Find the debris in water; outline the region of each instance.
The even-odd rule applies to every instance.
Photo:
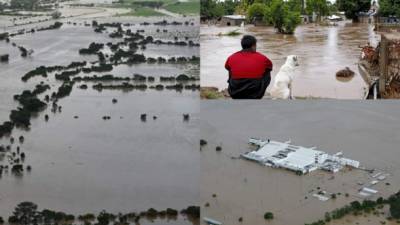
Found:
[[[341,78],[349,78],[353,77],[355,73],[351,70],[350,69],[349,67],[344,68],[346,69],[341,70],[336,73],[336,77]]]

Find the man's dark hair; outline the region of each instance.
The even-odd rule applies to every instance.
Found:
[[[249,49],[254,45],[255,45],[257,41],[255,37],[251,35],[244,35],[241,41],[241,45],[243,49]]]

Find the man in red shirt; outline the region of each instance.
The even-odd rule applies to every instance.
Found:
[[[229,71],[229,75],[228,84],[229,82],[228,92],[233,99],[262,99],[267,88],[271,80],[271,73],[273,66],[272,62],[264,55],[256,51],[256,43],[257,41],[255,37],[250,35],[244,35],[241,41],[242,50],[231,55],[227,60],[224,67]]]

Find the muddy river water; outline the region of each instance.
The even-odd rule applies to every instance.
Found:
[[[257,50],[265,54],[272,60],[274,65],[273,76],[277,73],[284,62],[286,56],[294,54],[299,56],[300,64],[295,73],[293,87],[294,95],[300,97],[328,98],[351,99],[359,99],[363,98],[366,86],[358,72],[357,64],[360,53],[359,45],[366,45],[369,41],[372,45],[376,45],[380,37],[374,33],[372,26],[365,24],[353,24],[347,21],[339,22],[338,26],[326,26],[304,25],[297,28],[294,35],[287,35],[277,34],[272,27],[255,27],[251,25],[243,27],[224,27],[205,25],[201,25],[201,86],[213,86],[223,89],[227,88],[227,73],[224,67],[225,60],[231,54],[240,50],[240,40],[242,35],[234,36],[230,36],[222,35],[231,31],[236,30],[241,33],[255,35],[258,40]],[[337,80],[335,74],[338,71],[346,67],[352,69],[356,74],[351,80],[343,81]]]
[[[201,151],[201,194],[203,215],[231,225],[250,224],[296,225],[314,222],[324,217],[324,214],[355,200],[363,201],[358,194],[359,182],[368,183],[371,179],[371,174],[361,170],[342,171],[336,174],[317,171],[307,175],[299,176],[292,172],[280,169],[265,167],[256,163],[237,158],[242,153],[249,151],[248,141],[251,137],[284,141],[291,140],[293,144],[310,147],[315,146],[330,154],[343,151],[345,157],[360,161],[365,168],[382,170],[389,174],[387,180],[374,186],[379,193],[371,198],[390,195],[400,190],[400,167],[398,161],[400,154],[398,146],[400,135],[396,132],[400,127],[399,105],[394,102],[384,102],[364,103],[351,101],[303,102],[294,102],[290,103],[279,101],[266,104],[253,104],[247,101],[201,101],[201,137],[209,143]],[[379,224],[379,220],[385,220],[386,216],[375,219],[346,217],[353,222],[336,221],[336,224]],[[321,201],[311,195],[319,188],[330,193],[341,193],[335,200]],[[275,218],[271,221],[264,221],[263,214],[268,211],[273,212]],[[222,146],[222,152],[216,152],[216,146]],[[243,223],[238,222],[239,217],[243,217]],[[345,193],[349,193],[349,197],[345,197]],[[391,183],[387,187],[386,182]],[[204,207],[208,203],[209,207]]]

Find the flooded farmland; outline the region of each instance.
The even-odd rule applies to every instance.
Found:
[[[310,223],[324,218],[324,214],[355,200],[362,201],[363,199],[357,191],[362,187],[361,183],[369,183],[374,173],[355,169],[342,171],[335,174],[322,171],[316,171],[300,177],[291,171],[267,167],[239,158],[240,154],[250,151],[248,143],[250,137],[283,141],[291,140],[292,144],[309,147],[315,146],[323,151],[333,154],[342,151],[346,157],[360,161],[362,167],[389,174],[386,180],[372,187],[379,192],[372,199],[382,196],[386,197],[398,191],[400,186],[399,165],[396,158],[400,157],[397,144],[400,140],[398,133],[400,117],[398,115],[399,106],[394,101],[376,102],[332,101],[304,102],[293,102],[289,104],[283,101],[271,102],[267,104],[252,104],[252,101],[202,101],[201,106],[201,138],[207,141],[201,152],[201,196],[202,216],[212,218],[227,224],[281,224],[294,225]],[[383,221],[387,224],[396,224],[387,220],[387,209],[386,214],[379,217],[373,215],[356,217],[348,216],[331,224],[377,224]],[[312,195],[318,190],[335,193],[337,197],[326,201],[320,201]],[[273,212],[274,220],[266,221],[263,217],[265,212]],[[216,146],[220,146],[222,150],[216,152]],[[244,222],[238,222],[241,216]]]
[[[292,54],[299,55],[300,66],[296,70],[293,85],[294,96],[300,97],[323,98],[354,99],[362,99],[365,94],[365,90],[367,86],[359,74],[357,65],[360,53],[360,47],[370,42],[372,46],[377,44],[380,37],[373,31],[373,27],[366,24],[353,24],[345,20],[336,26],[326,26],[304,25],[298,27],[294,35],[287,35],[277,34],[272,27],[255,27],[250,25],[243,27],[222,27],[205,24],[201,26],[201,87],[207,87],[212,86],[221,89],[227,88],[227,72],[224,67],[225,61],[229,55],[241,49],[240,44],[241,35],[235,36],[224,35],[235,30],[241,33],[254,35],[258,40],[257,51],[267,55],[274,63],[273,78],[285,61],[285,57]],[[357,74],[351,80],[337,80],[335,75],[337,71],[344,69],[347,66]]]
[[[129,17],[95,18],[96,22],[101,26],[101,32],[95,31],[94,19],[86,15],[73,18],[61,19],[62,25],[59,29],[46,29],[56,21],[48,21],[6,28],[11,35],[9,42],[0,40],[0,54],[9,54],[9,62],[0,64],[0,124],[10,119],[10,111],[15,110],[23,104],[15,96],[26,90],[38,90],[38,85],[46,89],[33,97],[47,103],[47,107],[31,115],[29,129],[15,126],[11,133],[0,138],[2,174],[0,180],[0,210],[2,218],[7,218],[19,202],[28,201],[38,204],[40,209],[47,208],[77,215],[85,213],[99,213],[102,209],[114,213],[142,212],[152,208],[159,210],[170,208],[179,210],[198,205],[200,164],[197,146],[199,113],[198,97],[199,63],[198,17],[141,18]],[[174,224],[185,225],[198,224],[198,220],[180,214],[172,218],[161,217],[149,220],[140,220],[140,224]],[[17,175],[7,169],[20,162],[20,152],[25,153],[23,163],[28,169]],[[82,54],[82,49],[90,49],[91,43],[105,44],[101,50],[91,54]],[[142,60],[126,62],[124,56],[117,58],[116,54],[124,54],[128,51]],[[61,88],[72,84],[72,89],[67,95],[58,95]],[[35,73],[44,69],[46,73],[29,77],[25,81],[20,80],[24,75]],[[28,51],[28,56],[22,56],[21,46]],[[189,79],[189,81],[177,81],[179,76]],[[63,74],[68,77],[56,78]],[[18,137],[24,138],[18,142]],[[128,36],[133,37],[127,41]]]

